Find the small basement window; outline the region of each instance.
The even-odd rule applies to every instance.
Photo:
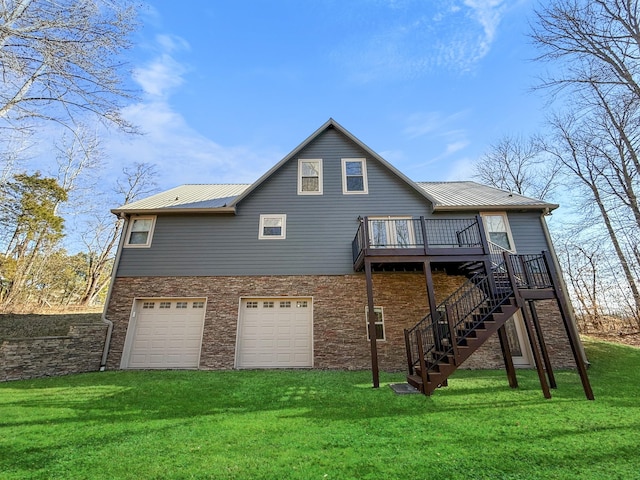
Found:
[[[375,327],[376,333],[376,339],[384,341],[385,340],[384,318],[383,307],[379,306],[374,306],[374,311],[376,315]],[[368,305],[365,308],[365,315],[367,338],[368,342],[370,340],[368,311]]]
[[[150,247],[156,218],[155,216],[153,217],[132,217],[130,221],[125,244],[126,247]]]
[[[321,195],[323,192],[323,180],[322,159],[299,159],[298,164],[298,195]]]
[[[342,158],[342,176],[343,194],[368,194],[368,187],[366,165],[366,161],[364,158],[360,159],[352,158]]]
[[[268,215],[260,215],[260,222],[259,239],[286,239],[286,214],[274,214]]]

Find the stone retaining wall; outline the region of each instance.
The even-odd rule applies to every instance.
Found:
[[[106,334],[107,324],[92,324],[90,325],[71,325],[66,336],[23,338],[6,338],[0,340],[0,381],[4,381],[25,379],[72,374],[99,370]]]

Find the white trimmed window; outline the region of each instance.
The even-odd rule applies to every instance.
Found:
[[[266,214],[260,216],[259,239],[286,239],[286,214]]]
[[[299,159],[298,164],[298,195],[322,195],[323,191],[323,176],[322,159]]]
[[[125,245],[127,247],[150,247],[156,219],[155,215],[148,217],[132,217],[129,223]]]
[[[342,158],[342,178],[343,194],[368,194],[368,187],[366,165],[366,160],[363,158]]]
[[[379,306],[374,306],[374,310],[376,317],[375,325],[376,335],[376,339],[384,341],[385,340],[384,318],[383,307]],[[365,308],[365,318],[366,324],[367,340],[370,341],[369,326],[368,309],[368,305]]]
[[[498,212],[500,213],[481,213],[482,218],[488,238],[493,243],[508,251],[515,252],[515,247],[509,226],[508,219],[506,213]]]

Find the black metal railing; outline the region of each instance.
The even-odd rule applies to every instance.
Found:
[[[372,218],[364,217],[361,221],[352,243],[352,252],[354,265],[360,257],[365,249],[391,249],[395,250],[410,249],[466,249],[473,248],[482,249],[486,248],[482,229],[481,220],[477,217],[449,219],[427,219],[423,217],[401,218]]]
[[[419,352],[423,353],[426,368],[437,363],[449,355],[457,355],[457,345],[465,338],[484,320],[506,302],[513,292],[510,288],[495,289],[493,274],[478,273],[466,282],[436,308],[436,315],[429,314],[413,327],[405,332],[405,338],[407,345],[407,357],[411,374],[421,360]]]
[[[524,289],[536,289],[549,288],[553,287],[553,281],[548,267],[545,260],[544,254],[519,254],[508,256],[514,275],[517,287]]]
[[[553,280],[545,253],[539,254],[511,254],[506,251],[498,252],[495,248],[492,252],[491,271],[487,273],[481,272],[470,278],[451,295],[436,307],[435,314],[429,314],[413,327],[405,331],[405,337],[409,370],[411,375],[419,364],[427,369],[451,355],[457,357],[457,346],[483,322],[513,296],[515,289],[553,288]],[[503,262],[498,263],[501,257]]]

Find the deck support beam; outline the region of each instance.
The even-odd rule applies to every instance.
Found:
[[[374,308],[373,285],[371,262],[371,258],[365,258],[364,262],[365,270],[366,284],[368,304],[368,328],[370,341],[371,357],[371,363],[373,382],[373,388],[379,388],[379,371],[377,349],[376,326],[376,317]]]
[[[579,351],[579,339],[576,332],[571,323],[569,309],[564,292],[561,287],[560,279],[551,255],[548,251],[543,251],[543,257],[551,278],[556,299],[568,338],[576,366],[578,370],[586,397],[590,400],[594,400],[594,396],[587,373],[586,365]]]
[[[537,313],[534,301],[527,301],[531,316],[534,328],[536,332],[538,341],[545,366],[550,388],[555,389],[558,387],[555,379],[551,362],[544,338],[543,333]]]
[[[530,345],[543,394],[545,398],[550,399],[551,395],[549,388],[541,354],[536,341],[534,330],[532,324],[530,312],[522,305],[521,309],[524,319],[525,328],[526,330]]]
[[[429,310],[433,318],[435,319],[436,311],[437,304],[434,290],[434,286],[432,273],[431,268],[431,263],[428,259],[423,262],[423,271],[424,271],[428,302],[429,306]]]
[[[509,344],[505,326],[503,324],[498,330],[498,335],[503,356],[504,362],[510,388],[518,388],[518,385],[515,368]]]

